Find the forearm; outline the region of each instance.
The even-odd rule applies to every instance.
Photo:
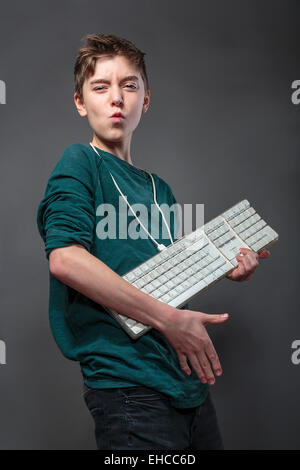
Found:
[[[61,255],[52,273],[59,280],[97,303],[115,310],[119,313],[162,331],[166,323],[171,321],[172,317],[176,314],[176,309],[165,304],[144,293],[126,281],[105,264],[82,247],[76,246],[72,246],[61,249]]]

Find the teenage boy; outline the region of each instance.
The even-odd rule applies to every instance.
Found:
[[[93,132],[92,145],[77,143],[67,147],[50,175],[44,197],[39,206],[37,217],[39,231],[45,243],[46,256],[49,261],[50,281],[49,314],[51,328],[58,346],[66,357],[80,363],[84,383],[83,396],[95,422],[95,432],[98,449],[223,449],[223,444],[209,387],[216,382],[214,376],[223,374],[220,361],[204,325],[224,323],[229,315],[211,314],[188,310],[186,305],[178,309],[159,301],[125,281],[121,276],[157,253],[157,244],[169,245],[172,240],[144,237],[105,237],[99,228],[104,203],[115,207],[117,223],[119,218],[119,193],[116,183],[132,207],[134,203],[144,204],[150,215],[153,202],[153,190],[150,175],[133,164],[131,157],[131,138],[142,116],[149,109],[150,93],[143,53],[131,41],[111,35],[86,35],[86,45],[78,51],[75,67],[75,88],[74,101],[80,116],[87,117]],[[105,310],[104,305],[122,314],[152,327],[151,331],[134,341]],[[257,267],[259,254],[241,248],[241,256],[236,256],[240,264],[226,277],[236,281],[248,280]],[[158,204],[174,205],[176,200],[169,185],[156,174],[152,173]],[[170,220],[170,232],[175,240],[175,223]],[[265,249],[259,257],[269,257],[269,252]],[[158,150],[152,141],[150,145],[153,152]],[[164,222],[159,218],[159,234]],[[151,219],[147,229],[151,231]]]

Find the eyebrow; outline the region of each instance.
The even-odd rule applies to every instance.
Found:
[[[90,83],[90,85],[101,83],[105,83],[108,84],[111,82],[108,80],[99,78],[99,79],[92,80]],[[121,79],[120,83],[122,83],[126,81],[133,80],[137,80],[138,82],[138,77],[134,75],[130,75],[130,76],[125,77],[122,79]]]

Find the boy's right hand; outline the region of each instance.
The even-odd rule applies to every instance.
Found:
[[[161,331],[175,350],[178,356],[180,367],[186,374],[190,375],[191,371],[187,362],[187,358],[201,381],[212,385],[215,383],[214,374],[221,375],[222,371],[221,365],[216,351],[204,325],[224,323],[228,318],[228,314],[207,314],[195,311],[174,309],[170,321],[164,324]]]

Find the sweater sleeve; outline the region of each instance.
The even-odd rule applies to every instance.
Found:
[[[52,249],[59,247],[63,247],[74,244],[81,244],[90,252],[95,232],[95,212],[93,175],[90,161],[86,153],[79,148],[75,143],[66,148],[51,174],[48,181],[44,196],[38,207],[37,216],[37,223],[39,232],[45,244],[45,249],[47,260]]]

